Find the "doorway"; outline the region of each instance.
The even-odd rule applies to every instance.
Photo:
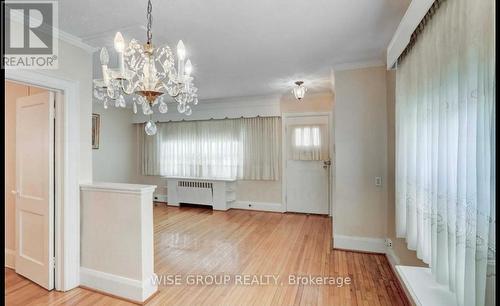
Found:
[[[6,92],[5,96],[6,140],[6,192],[5,196],[6,208],[6,249],[10,250],[11,257],[7,264],[18,273],[48,290],[54,289],[55,277],[55,223],[55,106],[57,93],[52,90],[16,82],[5,81]]]
[[[283,122],[284,134],[283,132],[284,194],[286,211],[291,212],[317,214],[323,214],[328,215],[330,211],[330,166],[331,162],[330,153],[330,114],[326,113],[308,113],[306,114],[285,114]]]

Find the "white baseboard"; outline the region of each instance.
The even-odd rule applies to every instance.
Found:
[[[386,252],[385,240],[381,238],[358,237],[354,236],[334,235],[333,242],[334,248],[349,250],[370,252],[381,253],[385,254]]]
[[[408,287],[404,280],[402,279],[401,274],[398,270],[400,266],[400,260],[392,247],[387,247],[385,243],[385,239],[377,238],[362,237],[338,235],[334,235],[333,242],[334,248],[357,251],[381,253],[385,254],[391,268],[398,279],[403,289],[405,294],[412,305],[421,305],[415,303],[415,296],[410,292]],[[434,305],[433,303],[428,305]]]
[[[14,250],[5,248],[5,267],[15,269],[15,263],[16,251]]]
[[[386,252],[386,256],[392,268],[395,269],[395,266],[400,264],[400,260],[398,256],[397,256],[392,248],[387,247]]]
[[[230,206],[230,208],[238,209],[255,210],[261,211],[280,212],[284,212],[283,208],[281,203],[260,202],[248,201],[234,201]]]
[[[80,284],[84,286],[130,300],[136,301],[142,303],[158,290],[157,285],[153,285],[152,279],[153,275],[149,278],[141,281],[120,276],[95,270],[82,267],[80,269]]]

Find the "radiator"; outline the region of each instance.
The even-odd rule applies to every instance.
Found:
[[[235,186],[235,179],[192,178],[166,177],[167,183],[168,205],[174,206],[178,206],[182,204],[196,204],[212,206],[214,210],[227,210],[236,199]]]
[[[178,180],[177,183],[177,201],[180,203],[200,204],[207,205],[213,205],[213,183],[204,181],[192,181]]]

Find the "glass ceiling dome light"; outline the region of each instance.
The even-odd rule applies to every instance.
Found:
[[[140,105],[144,115],[151,116],[144,129],[148,135],[156,135],[156,126],[152,119],[155,107],[161,114],[168,111],[166,97],[170,96],[177,105],[178,111],[188,116],[192,113],[192,105],[198,105],[197,89],[193,84],[193,66],[190,60],[186,58],[186,49],[181,39],[178,43],[176,52],[177,56],[177,63],[171,48],[167,45],[157,47],[152,44],[152,7],[151,0],[148,0],[147,13],[147,40],[145,44],[141,44],[133,38],[127,45],[122,34],[117,32],[114,39],[114,48],[118,55],[118,68],[112,70],[108,66],[110,58],[107,48],[103,47],[100,53],[100,59],[102,71],[102,79],[94,79],[94,96],[98,102],[102,102],[106,110],[110,104],[119,107],[126,108],[125,96],[131,96],[134,114]]]
[[[296,81],[295,84],[296,85],[293,89],[292,92],[297,100],[300,101],[304,98],[306,91],[307,93],[307,88],[303,86],[304,82],[302,81]]]

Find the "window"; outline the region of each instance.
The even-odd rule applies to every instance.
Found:
[[[319,127],[299,127],[294,129],[295,139],[295,143],[293,144],[297,147],[314,147],[318,148],[321,144]]]
[[[455,297],[457,305],[494,305],[495,263],[496,250],[495,237],[495,69],[494,0],[471,1],[463,0],[441,1],[436,13],[423,29],[411,50],[398,65],[396,81],[396,230],[398,236],[406,238],[409,249],[416,250],[417,256],[430,265],[433,276],[437,282],[448,287]]]
[[[324,138],[329,136],[326,125],[291,125],[289,128],[289,147],[290,153],[289,155],[292,160],[327,160],[329,156],[328,140]]]
[[[279,136],[281,120],[277,117],[251,118],[163,123],[158,124],[158,134],[152,137],[142,134],[143,175],[154,175],[184,177],[227,178],[274,180],[279,179],[280,155],[280,145]]]

